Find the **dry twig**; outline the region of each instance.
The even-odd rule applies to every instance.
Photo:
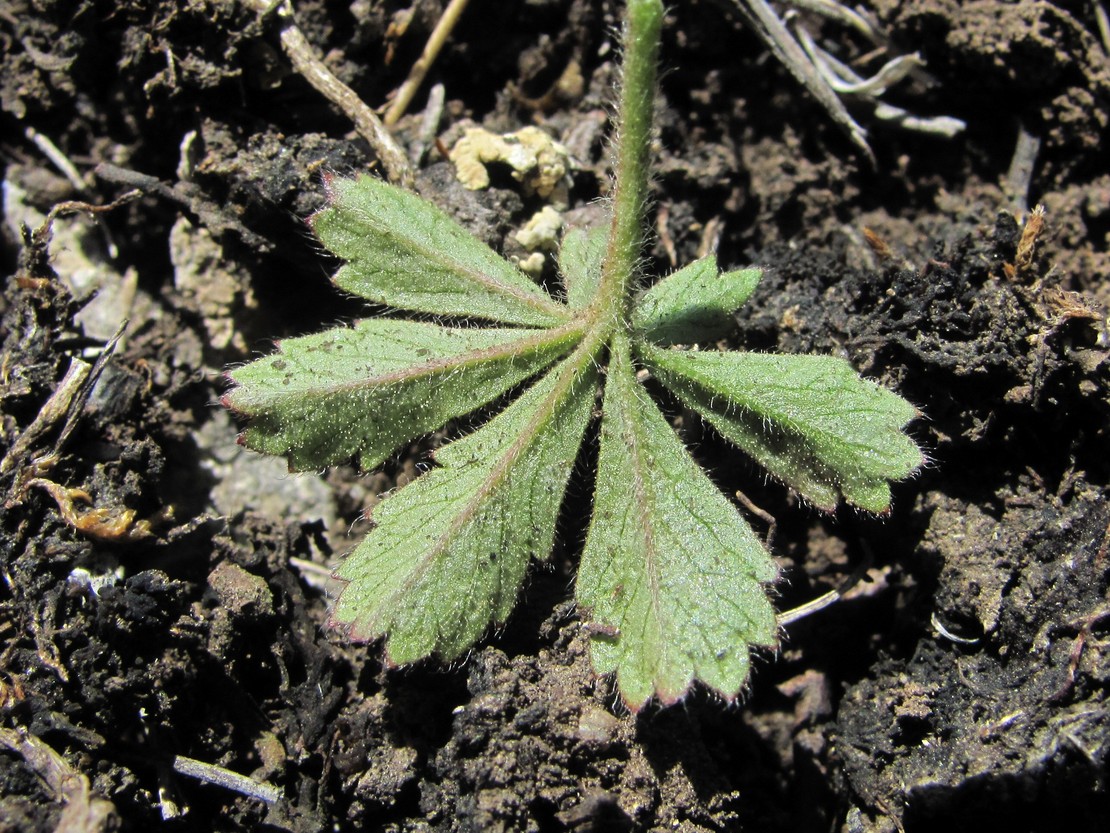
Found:
[[[874,157],[866,138],[866,132],[850,115],[842,102],[810,60],[801,46],[790,33],[782,20],[765,0],[732,0],[732,4],[765,44],[795,78],[800,83],[813,95],[837,124],[846,132],[853,143],[874,163]]]
[[[393,126],[404,113],[431,66],[434,62],[469,1],[470,0],[451,0],[431,34],[419,59],[413,64],[408,76],[396,93],[391,104],[384,117],[384,125]]]
[[[281,791],[275,786],[221,767],[179,755],[173,759],[173,770],[178,773],[254,798],[269,804],[279,801],[282,796]]]
[[[784,19],[779,17],[766,0],[730,0],[730,4],[737,10],[776,57],[822,106],[873,163],[874,158],[866,139],[866,132],[850,115],[840,97],[846,95],[862,98],[872,103],[875,118],[896,123],[903,128],[950,138],[964,129],[965,124],[960,120],[944,116],[922,117],[880,101],[878,97],[890,86],[908,75],[923,77],[921,60],[915,55],[896,56],[869,78],[862,76],[818,46],[792,10]],[[812,12],[851,28],[878,47],[876,54],[888,51],[888,40],[869,17],[832,0],[790,0],[790,5]]]
[[[335,76],[320,59],[302,31],[296,26],[290,0],[280,0],[276,4],[271,0],[243,0],[261,16],[273,14],[279,22],[279,33],[281,44],[295,71],[324,96],[343,111],[354,123],[357,131],[371,146],[379,158],[389,180],[410,189],[414,186],[414,175],[404,152],[374,112],[346,85]]]
[[[37,131],[33,127],[27,126],[24,131],[26,138],[34,144],[55,166],[65,177],[79,194],[88,191],[88,185],[82,177],[70,159],[45,135]]]
[[[106,162],[100,162],[93,171],[97,178],[110,183],[127,186],[144,193],[151,193],[170,200],[190,211],[204,227],[217,237],[222,237],[227,231],[234,231],[242,241],[258,250],[267,251],[273,246],[268,240],[247,228],[231,212],[226,210],[205,195],[201,188],[192,182],[180,181],[171,185],[151,175],[122,168]],[[130,193],[120,199],[133,197]]]
[[[0,729],[0,747],[21,757],[24,762],[44,783],[57,801],[64,805],[53,829],[67,833],[95,833],[116,829],[119,819],[115,806],[110,802],[95,795],[86,776],[71,766],[64,757],[43,741],[22,728],[14,729]]]

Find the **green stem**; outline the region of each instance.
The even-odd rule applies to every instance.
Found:
[[[615,150],[616,180],[608,247],[604,258],[598,296],[602,326],[608,330],[626,317],[632,280],[642,251],[644,236],[644,217],[648,193],[651,132],[661,26],[664,12],[661,0],[628,0],[623,42],[623,79],[621,88]]]

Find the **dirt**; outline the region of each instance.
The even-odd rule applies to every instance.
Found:
[[[818,515],[684,413],[675,422],[726,492],[740,491],[778,520],[772,545],[784,568],[777,602],[785,610],[857,578],[840,602],[787,627],[779,651],[761,657],[742,703],[728,705],[699,690],[678,706],[627,713],[609,680],[593,675],[570,596],[579,539],[569,525],[549,565],[536,565],[515,616],[459,663],[385,669],[374,646],[352,645],[326,627],[332,569],[365,528],[364,514],[381,492],[417,476],[436,437],[412,445],[374,475],[347,468],[298,477],[235,446],[236,425],[218,405],[225,367],[266,351],[273,340],[367,313],[328,284],[329,260],[302,223],[324,200],[321,171],[349,173],[375,166],[375,156],[342,115],[288,68],[273,28],[235,2],[16,0],[0,8],[0,96],[4,192],[0,465],[0,831],[197,830],[599,830],[920,831],[1106,829],[1110,748],[1110,442],[1110,156],[1110,64],[1091,2],[867,2],[896,54],[919,52],[931,77],[898,84],[884,98],[916,115],[962,118],[967,129],[951,140],[900,129],[853,103],[876,157],[866,160],[721,0],[674,3],[666,29],[650,265],[659,273],[716,247],[721,263],[768,268],[730,347],[842,355],[913,402],[924,415],[910,427],[931,461],[915,479],[897,485],[890,516]],[[438,134],[448,145],[468,123],[507,133],[533,123],[562,141],[574,155],[567,217],[586,220],[606,193],[605,117],[616,72],[613,31],[621,8],[608,0],[473,1],[429,77],[447,88]],[[402,82],[445,4],[416,2],[404,33],[405,2],[295,3],[303,31],[338,76],[375,106]],[[494,246],[523,257],[512,236],[544,203],[501,172],[487,191],[466,191],[434,144],[424,149],[419,188]],[[874,72],[883,59],[844,27],[808,20],[823,47]],[[52,235],[31,233],[62,200],[109,206],[137,183],[144,194],[99,213],[55,218]],[[183,772],[179,755],[255,779],[256,787],[208,783]],[[417,146],[425,92],[394,133],[407,149]],[[1029,254],[1021,237],[1034,205],[1045,205],[1045,227]],[[43,136],[76,166],[74,184],[43,154]],[[1028,176],[1013,161],[1020,134],[1038,145]],[[125,317],[129,323],[110,357],[103,348]],[[589,484],[577,485],[568,500],[585,507]]]

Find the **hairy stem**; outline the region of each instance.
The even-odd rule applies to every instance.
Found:
[[[599,289],[600,323],[608,330],[626,317],[631,283],[643,245],[644,216],[648,191],[651,131],[661,26],[664,12],[661,0],[629,0],[623,39],[623,79],[619,102],[619,116],[615,146],[616,181],[611,226]]]

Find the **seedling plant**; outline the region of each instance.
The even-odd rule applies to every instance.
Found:
[[[336,573],[347,582],[331,614],[356,640],[383,640],[388,662],[405,665],[435,653],[448,661],[465,653],[490,627],[509,618],[531,560],[545,560],[553,548],[559,511],[601,389],[600,436],[593,506],[574,591],[582,617],[590,623],[591,659],[598,673],[615,673],[622,699],[635,710],[654,697],[667,704],[682,698],[696,680],[727,698],[736,697],[748,677],[751,648],[776,644],[777,622],[766,588],[776,579],[776,564],[752,529],[688,453],[643,382],[649,376],[814,506],[831,511],[840,500],[876,514],[889,510],[891,481],[907,477],[923,462],[920,450],[901,430],[917,411],[897,395],[861,377],[841,358],[694,349],[719,340],[762,277],[758,268],[721,272],[710,255],[641,290],[652,115],[663,8],[660,0],[629,0],[624,31],[624,61],[614,153],[615,181],[608,227],[566,233],[557,259],[563,287],[559,298],[539,286],[428,201],[369,176],[329,180],[329,205],[311,220],[322,243],[346,262],[334,278],[339,287],[397,312],[278,344],[276,353],[231,371],[225,404],[249,420],[240,441],[251,449],[287,457],[293,470],[316,469],[355,458],[369,471],[402,446],[458,417],[515,395],[489,422],[434,452],[435,467],[382,500],[372,511],[373,528]]]

